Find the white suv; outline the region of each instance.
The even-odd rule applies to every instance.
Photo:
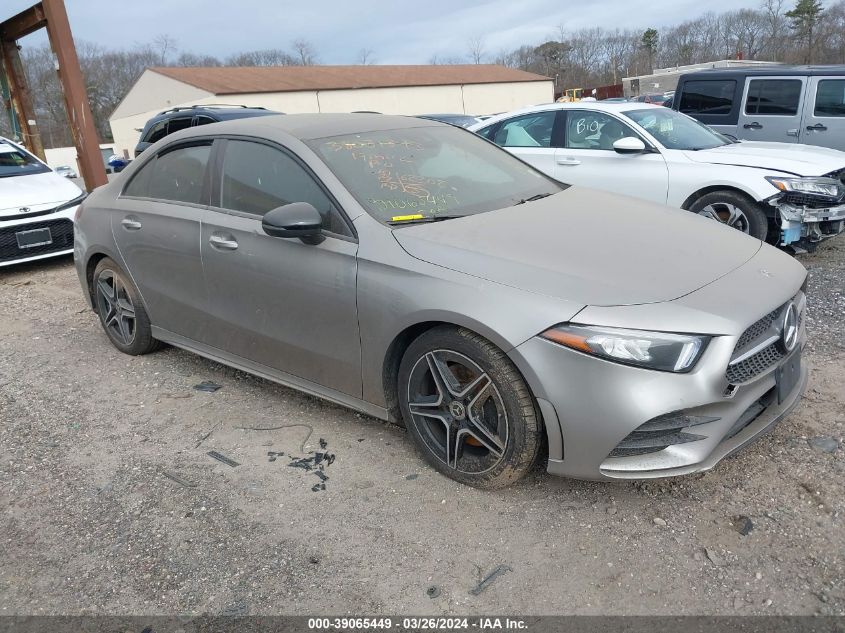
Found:
[[[570,184],[602,189],[650,200],[704,215],[772,243],[810,245],[845,229],[845,152],[819,147],[782,143],[738,142],[716,132],[696,120],[665,107],[634,103],[577,102],[542,105],[500,115],[469,128],[558,180]]]
[[[12,141],[0,137],[0,267],[50,257],[73,253],[73,219],[76,209],[86,195],[71,181],[55,173],[44,163]]]

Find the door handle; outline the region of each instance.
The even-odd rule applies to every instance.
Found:
[[[759,123],[757,122],[753,122],[748,124],[744,124],[743,127],[745,129],[761,129],[764,127]]]
[[[141,222],[137,220],[134,216],[128,216],[121,221],[122,226],[127,230],[138,230],[142,228]]]
[[[233,238],[225,237],[221,235],[212,234],[209,239],[209,242],[212,246],[222,250],[236,250],[238,247],[238,242]]]
[[[786,133],[788,136],[797,137],[799,136],[799,129],[795,128],[797,129],[788,129]]]
[[[568,157],[566,158],[560,158],[556,159],[557,165],[569,166],[573,166],[581,164],[581,161],[574,158]]]
[[[827,127],[820,123],[818,123],[812,126],[807,126],[806,129],[808,131],[826,131]]]

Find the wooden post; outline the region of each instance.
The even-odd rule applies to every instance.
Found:
[[[108,182],[99,145],[99,141],[88,99],[86,89],[63,0],[42,0],[41,4],[44,12],[49,39],[57,61],[59,78],[62,85],[70,127],[78,155],[79,162],[86,187],[89,191]]]
[[[46,161],[43,144],[37,128],[33,106],[24,71],[21,64],[19,51],[15,40],[2,39],[2,53],[3,63],[11,94],[11,100],[17,119],[23,143],[30,151],[42,160]]]

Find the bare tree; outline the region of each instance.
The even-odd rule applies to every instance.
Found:
[[[361,65],[371,65],[375,63],[374,54],[374,50],[367,48],[363,48],[358,51],[357,63]]]
[[[470,38],[467,43],[467,46],[469,57],[472,63],[477,64],[481,64],[486,56],[484,45],[484,37],[477,35]]]
[[[166,66],[171,55],[175,53],[178,49],[176,40],[167,34],[160,34],[152,39],[152,49],[158,52],[159,58],[158,65],[162,66]]]
[[[249,51],[236,54],[226,59],[225,65],[229,66],[248,67],[277,66],[288,66],[301,65],[299,59],[280,49],[262,49],[264,50]]]
[[[302,39],[297,39],[292,43],[292,47],[299,59],[301,65],[306,66],[318,64],[316,50],[312,44],[306,40]]]

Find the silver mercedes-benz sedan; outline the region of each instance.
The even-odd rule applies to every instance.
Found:
[[[665,477],[705,470],[769,429],[798,403],[808,375],[800,357],[804,345],[805,269],[792,258],[751,237],[695,215],[629,198],[560,184],[487,141],[456,127],[422,119],[367,114],[272,116],[214,124],[177,133],[157,142],[112,182],[90,194],[77,215],[75,261],[84,292],[113,345],[127,354],[151,353],[162,341],[383,419],[404,423],[423,457],[440,472],[462,483],[488,488],[506,485],[523,476],[542,455],[553,474],[600,480]]]

